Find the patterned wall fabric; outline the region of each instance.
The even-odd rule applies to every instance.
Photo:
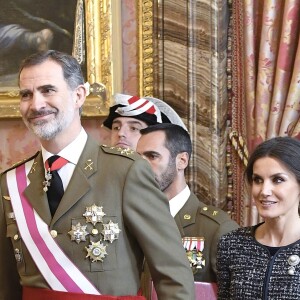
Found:
[[[250,153],[256,145],[271,137],[288,135],[300,137],[300,124],[299,120],[300,112],[299,102],[300,94],[300,45],[299,41],[300,25],[300,2],[296,0],[281,1],[277,0],[248,0],[244,1],[232,1],[231,48],[230,74],[232,95],[231,99],[231,127],[245,142]],[[232,176],[233,194],[234,202],[241,215],[244,225],[255,224],[260,220],[257,213],[241,181],[244,163],[238,153],[234,153],[237,147],[233,147],[231,164],[236,166]]]

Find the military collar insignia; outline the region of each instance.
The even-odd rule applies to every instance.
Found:
[[[85,163],[86,167],[85,165],[84,170],[92,171],[93,170],[93,166],[94,162],[90,159],[88,159]]]
[[[34,173],[36,171],[36,167],[37,163],[38,162],[34,161],[30,170],[30,173]]]
[[[183,220],[190,220],[191,219],[191,215],[187,214],[185,214],[183,218],[185,219]]]

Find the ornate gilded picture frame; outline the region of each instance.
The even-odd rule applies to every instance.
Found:
[[[121,82],[121,78],[118,78],[122,72],[115,72],[112,60],[113,56],[118,66],[122,66],[121,41],[121,31],[120,20],[121,2],[112,0],[77,0],[74,10],[74,22],[73,47],[72,54],[83,65],[83,71],[90,86],[90,95],[88,96],[83,109],[83,117],[95,117],[107,115],[111,96],[116,91],[120,90]],[[0,118],[20,118],[19,108],[18,86],[6,90],[0,89]],[[60,5],[64,5],[64,0]]]

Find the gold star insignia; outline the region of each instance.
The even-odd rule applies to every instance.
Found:
[[[89,233],[86,231],[87,225],[82,225],[79,223],[76,225],[72,225],[72,230],[67,233],[71,236],[71,240],[74,241],[79,244],[82,241],[86,241],[86,237]]]
[[[109,223],[105,224],[103,224],[104,229],[103,229],[101,233],[103,234],[105,240],[109,241],[111,243],[115,240],[119,238],[119,234],[121,230],[119,229],[118,224],[119,223],[113,223],[110,219]]]
[[[91,223],[95,226],[96,223],[102,223],[103,221],[103,216],[106,215],[103,211],[103,207],[102,206],[100,207],[93,204],[92,206],[88,207],[86,207],[86,212],[82,215],[86,217],[86,221],[87,223]]]
[[[99,261],[103,262],[103,260],[107,254],[106,250],[106,246],[105,246],[100,242],[102,241],[95,242],[97,243],[91,242],[91,244],[87,247],[84,248],[88,251],[87,252],[86,258],[88,258],[89,257],[92,262]]]

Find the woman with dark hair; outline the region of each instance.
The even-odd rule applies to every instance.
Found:
[[[300,141],[290,137],[277,137],[266,141],[259,145],[251,155],[245,173],[246,180],[251,190],[251,195],[259,214],[264,221],[254,226],[237,229],[221,237],[218,248],[217,259],[218,299],[252,299],[292,300],[300,299],[300,220],[298,211],[300,195]]]

